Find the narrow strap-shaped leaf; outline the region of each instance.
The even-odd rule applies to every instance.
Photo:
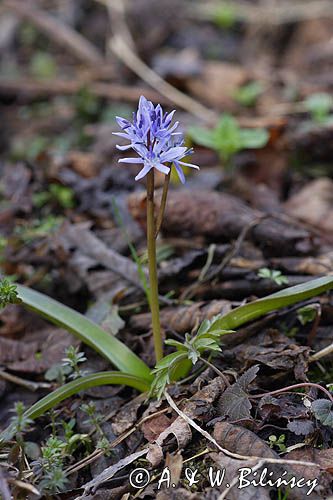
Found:
[[[150,389],[150,385],[145,379],[129,374],[121,373],[117,371],[105,371],[83,376],[60,387],[44,397],[29,408],[24,414],[27,418],[36,419],[50,409],[55,407],[62,401],[83,390],[93,387],[105,385],[124,385],[132,387],[139,390],[141,392],[145,392]],[[14,426],[11,424],[7,429],[0,434],[0,442],[8,440],[13,436]]]
[[[21,285],[17,285],[18,296],[22,301],[23,305],[43,316],[55,324],[64,328],[73,334],[83,342],[91,347],[96,351],[106,358],[116,367],[121,371],[136,376],[141,377],[149,381],[152,379],[149,367],[124,344],[119,340],[103,330],[102,328],[78,312],[43,294],[25,286]]]
[[[211,325],[210,329],[214,330],[219,329],[235,329],[248,322],[258,318],[272,311],[286,307],[321,294],[333,288],[333,275],[321,278],[311,280],[302,284],[287,288],[283,290],[247,304],[236,308],[218,319]]]

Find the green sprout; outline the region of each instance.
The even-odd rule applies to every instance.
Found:
[[[69,377],[74,380],[77,378],[84,376],[82,372],[78,365],[83,362],[87,360],[83,352],[79,352],[78,347],[71,346],[65,350],[66,357],[62,359],[64,367],[69,367],[71,370]]]
[[[54,57],[48,53],[39,51],[32,57],[30,65],[30,70],[33,76],[37,78],[44,79],[50,79],[55,77],[57,73],[57,66],[55,62]]]
[[[304,102],[305,108],[311,115],[312,120],[320,124],[325,124],[331,119],[330,112],[333,106],[333,99],[331,95],[326,93],[316,93],[309,96]]]
[[[153,371],[155,375],[151,390],[151,394],[155,395],[159,400],[167,384],[174,379],[177,370],[190,361],[193,367],[205,352],[222,352],[219,343],[220,337],[233,331],[216,328],[214,325],[218,317],[214,317],[210,320],[204,320],[195,336],[191,337],[187,332],[184,343],[171,339],[165,341],[166,344],[175,347],[176,351],[166,356],[158,363]]]
[[[259,97],[263,93],[263,88],[259,81],[252,81],[241,86],[235,91],[234,95],[234,99],[240,104],[247,107],[254,107]]]
[[[237,19],[235,10],[231,2],[220,2],[214,10],[212,19],[215,24],[219,27],[227,30],[233,28],[235,24]]]
[[[25,413],[26,408],[23,402],[19,401],[15,403],[15,404],[13,412],[15,413],[11,419],[11,423],[14,427],[15,429],[14,433],[17,434],[21,434],[29,430],[33,420],[27,417]]]
[[[8,278],[5,278],[0,281],[0,308],[4,308],[6,305],[11,304],[16,304],[21,302],[21,301],[18,296],[17,290],[17,286],[11,282]]]
[[[275,435],[270,435],[268,439],[269,445],[272,448],[277,448],[280,453],[282,453],[286,452],[286,447],[285,442],[286,436],[283,434],[282,434],[278,437]]]
[[[289,281],[287,277],[283,275],[281,271],[277,270],[272,270],[268,268],[260,268],[257,274],[260,278],[264,279],[268,279],[280,286],[286,284],[288,284]]]
[[[189,128],[188,133],[191,138],[198,144],[214,150],[218,153],[221,159],[225,164],[226,168],[230,169],[232,165],[231,161],[235,154],[244,149],[256,149],[264,147],[267,143],[269,138],[269,134],[265,129],[259,128],[241,128],[234,117],[228,114],[223,114],[216,127],[211,130],[195,126]]]
[[[53,183],[49,185],[49,186],[47,191],[42,191],[34,194],[33,199],[34,205],[38,208],[42,207],[48,203],[54,201],[60,205],[63,209],[73,208],[75,204],[74,199],[74,193],[72,189],[68,187]]]
[[[37,238],[42,238],[48,236],[59,228],[63,221],[63,217],[58,216],[49,215],[44,218],[33,220],[31,226],[26,227],[22,226],[16,227],[15,233],[23,242],[27,243]]]
[[[315,304],[311,304],[303,307],[297,310],[297,317],[300,322],[303,326],[314,321],[317,316],[318,312],[318,306]]]

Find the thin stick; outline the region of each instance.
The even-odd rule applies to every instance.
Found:
[[[49,389],[51,386],[51,384],[42,382],[35,382],[28,380],[26,380],[2,370],[0,370],[0,378],[25,388],[33,392],[37,391],[37,390],[42,388],[45,389]]]
[[[284,392],[288,392],[292,389],[295,389],[303,387],[313,387],[324,392],[328,397],[331,401],[333,404],[333,397],[331,393],[326,389],[318,384],[309,382],[304,382],[306,383],[301,383],[293,385],[280,389],[273,391],[267,393],[257,394],[253,396],[250,396],[250,399],[255,399],[263,397],[269,395],[275,395]]]
[[[19,16],[27,20],[36,26],[55,42],[64,47],[70,50],[72,54],[85,63],[95,65],[106,64],[103,56],[94,45],[79,33],[71,28],[70,26],[63,23],[58,19],[41,10],[34,8],[29,3],[15,0],[7,0],[2,4],[2,8],[6,8],[14,12]]]
[[[165,179],[164,182],[162,196],[158,216],[157,215],[156,227],[155,237],[156,239],[160,231],[163,220],[165,210],[168,191],[170,180],[171,172],[171,168],[169,174],[165,175]]]
[[[311,467],[315,466],[319,469],[319,465],[312,462],[301,461],[295,460],[279,459],[259,457],[257,456],[241,455],[232,452],[220,446],[214,438],[207,432],[203,429],[191,418],[178,408],[176,404],[172,398],[165,389],[164,393],[165,397],[171,408],[191,426],[212,443],[221,451],[226,455],[232,458],[243,460],[259,460],[260,462],[255,466],[259,468],[266,463],[277,464],[302,465]]]
[[[178,106],[184,109],[193,115],[205,121],[215,123],[219,116],[214,111],[210,110],[200,103],[177,89],[171,85],[162,78],[139,58],[131,49],[123,38],[116,34],[110,41],[110,47],[114,54],[127,66],[143,80],[156,90],[176,104]]]
[[[25,78],[18,78],[14,79],[8,78],[0,78],[0,95],[9,96],[15,96],[19,94],[21,99],[26,101],[32,99],[56,96],[60,94],[65,95],[72,95],[78,92],[84,86],[88,86],[92,93],[96,96],[114,100],[137,103],[139,97],[143,94],[150,100],[154,102],[159,102],[163,105],[170,105],[170,100],[162,97],[159,93],[150,89],[131,85],[118,84],[109,82],[105,83],[91,80],[95,75],[86,76],[86,75],[73,80],[57,79],[45,82],[33,79]]]
[[[216,374],[220,376],[226,385],[226,386],[230,386],[230,384],[226,376],[216,367],[209,361],[203,358],[201,358],[201,361],[215,371]]]
[[[309,358],[309,362],[314,362],[320,360],[320,359],[333,353],[333,343],[331,343],[331,344],[314,354]]]
[[[149,299],[152,318],[152,324],[154,343],[156,362],[160,361],[163,356],[163,346],[161,334],[159,310],[158,285],[157,269],[156,250],[155,225],[154,206],[154,169],[152,168],[147,175],[147,241],[148,255],[149,277],[150,284],[149,291]]]

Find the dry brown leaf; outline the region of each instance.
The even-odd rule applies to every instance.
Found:
[[[0,338],[0,362],[8,368],[17,372],[34,373],[42,373],[55,364],[61,362],[67,348],[71,345],[78,345],[78,341],[67,331],[53,327],[45,327],[47,328],[37,330],[34,332],[29,332],[23,337],[18,340]]]
[[[119,435],[126,431],[136,422],[137,418],[137,413],[139,409],[143,404],[145,399],[145,395],[140,395],[135,398],[123,406],[117,414],[113,421],[112,426],[113,432],[117,435]]]
[[[169,418],[165,414],[161,414],[142,422],[141,429],[143,433],[145,438],[150,442],[151,442],[157,439],[159,435],[169,427],[171,422]]]
[[[309,183],[297,193],[290,198],[285,205],[286,210],[293,216],[307,222],[328,232],[333,232],[333,181],[328,178],[320,178]]]
[[[226,300],[214,300],[208,303],[202,302],[195,303],[189,306],[174,307],[161,309],[160,317],[163,328],[173,330],[179,333],[183,333],[191,331],[195,326],[200,324],[205,318],[209,319],[218,314],[225,314],[231,310],[231,303]],[[147,331],[150,327],[151,321],[151,317],[150,313],[144,313],[140,314],[134,315],[130,318],[130,325],[134,330]]]
[[[235,103],[233,96],[235,90],[249,79],[249,74],[240,65],[224,62],[217,62],[215,61],[206,63],[200,76],[189,79],[188,84],[189,91],[198,98],[215,108],[223,110],[235,108]]]
[[[169,468],[171,479],[171,484],[179,485],[178,484],[181,478],[183,465],[183,458],[180,452],[176,452],[178,453],[172,454],[167,453],[165,462],[165,466]]]
[[[73,249],[79,251],[80,256],[90,259],[91,266],[99,264],[110,270],[125,281],[141,289],[143,288],[139,276],[137,266],[132,260],[118,253],[109,247],[91,231],[89,229],[86,223],[80,224],[72,224],[66,223],[60,229],[55,240],[55,246],[60,246],[66,251]]]
[[[175,436],[178,444],[178,449],[183,449],[190,441],[192,437],[191,429],[188,423],[184,421],[184,419],[178,416],[175,421],[166,429],[159,435],[155,442],[149,446],[149,450],[147,456],[147,458],[155,468],[163,459],[163,453],[162,446],[164,442],[171,434]]]
[[[333,448],[325,449],[320,449],[312,447],[304,447],[302,448],[296,449],[286,454],[285,459],[305,461],[316,463],[324,471],[330,474],[333,474]],[[318,475],[318,469],[309,467],[301,466],[295,466],[294,464],[293,468],[298,471],[298,473],[307,479],[310,479]]]
[[[333,251],[328,252],[315,257],[306,257],[302,258],[294,257],[276,258],[272,259],[272,263],[274,268],[278,269],[285,273],[297,274],[301,274],[318,275],[325,274],[333,271]]]
[[[248,237],[267,252],[274,256],[305,254],[314,251],[315,243],[312,235],[307,230],[274,217],[268,216],[261,220],[263,214],[254,210],[238,198],[228,194],[202,190],[180,190],[169,192],[163,228],[167,234],[202,236],[215,241],[237,238],[243,229],[249,228]],[[141,193],[132,193],[128,199],[129,209],[135,219],[144,227],[145,223],[145,196]]]
[[[273,369],[286,371],[293,370],[297,379],[304,380],[306,379],[305,373],[307,369],[307,360],[310,352],[310,348],[296,344],[290,339],[277,330],[272,329],[268,329],[251,338],[247,339],[241,344],[234,347],[230,352],[242,366],[259,362]]]
[[[256,434],[249,430],[242,427],[230,424],[226,422],[219,422],[215,425],[214,432],[214,437],[220,446],[232,452],[247,456],[254,456],[268,458],[279,458],[277,454],[260,438]]]

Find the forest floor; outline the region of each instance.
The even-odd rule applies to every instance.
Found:
[[[0,143],[1,189],[0,238],[2,274],[40,291],[81,312],[130,347],[152,369],[155,363],[149,307],[141,286],[128,278],[136,266],[130,248],[133,244],[143,269],[147,267],[144,183],[133,181],[138,168],[117,163],[122,154],[116,147],[117,116],[131,117],[141,94],[168,110],[174,109],[194,154],[190,161],[200,166],[200,172],[188,170],[185,186],[172,174],[165,217],[157,246],[162,325],[165,337],[183,341],[186,333],[194,332],[202,321],[285,288],[333,274],[333,48],[332,44],[333,10],[332,1],[215,2],[130,0],[125,13],[121,2],[40,0],[30,4],[16,0],[3,0],[0,12]],[[103,386],[78,393],[35,421],[22,436],[0,448],[0,498],[118,499],[136,498],[215,499],[258,499],[329,498],[332,493],[333,454],[332,353],[322,350],[333,343],[333,294],[327,293],[265,315],[222,338],[222,351],[207,362],[199,360],[189,377],[168,387],[167,396],[158,401],[123,386]],[[0,429],[5,429],[19,400],[27,408],[70,378],[63,363],[66,350],[72,345],[87,358],[79,367],[85,373],[110,369],[110,363],[64,330],[15,304],[0,310]],[[278,477],[302,477],[306,486],[294,487],[258,482],[264,466]],[[46,453],[60,455],[60,476],[45,469]],[[239,468],[256,468],[250,484],[239,490]],[[131,484],[130,473],[140,467],[149,480]],[[203,131],[216,130],[211,148],[202,139]],[[215,484],[210,475],[225,469],[223,485]],[[238,139],[243,130],[251,130],[252,144]],[[157,201],[164,178],[157,174]],[[314,478],[319,484],[311,491]]]

